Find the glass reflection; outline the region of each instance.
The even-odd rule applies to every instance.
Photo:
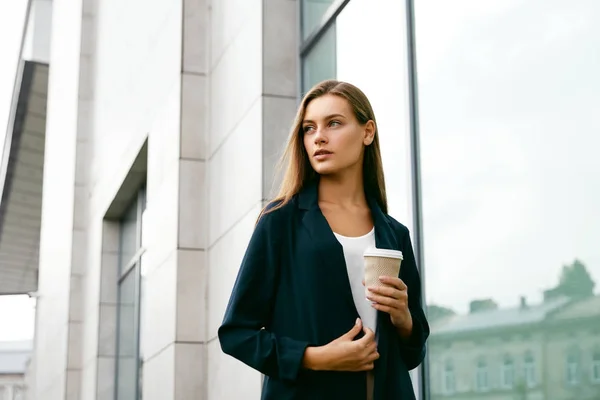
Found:
[[[336,2],[335,0],[302,0],[302,31],[303,39],[308,38],[321,24],[325,15],[333,3]]]
[[[119,262],[121,274],[125,273],[128,265],[138,250],[138,203],[135,199],[126,211],[121,221],[120,246]]]
[[[316,84],[327,79],[334,79],[336,76],[336,26],[334,22],[327,30],[306,56],[303,61],[303,78],[302,82],[303,86],[303,93],[305,93]]]
[[[118,339],[117,382],[117,400],[127,400],[136,399],[138,383],[137,378],[139,358],[138,357],[138,332],[139,328],[137,314],[138,295],[137,282],[137,265],[125,277],[119,287]]]
[[[600,57],[596,56],[600,43],[600,3],[591,1],[565,2],[534,0],[451,1],[426,0],[415,2],[420,118],[425,263],[428,312],[433,331],[429,343],[429,376],[431,399],[475,399],[584,400],[600,399],[600,295],[597,283],[600,278],[600,181],[599,177],[600,119]]]

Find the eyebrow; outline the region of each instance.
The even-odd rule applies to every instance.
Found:
[[[343,118],[347,118],[344,115],[340,114],[332,114],[328,116],[323,119],[328,120],[335,118],[339,118],[339,117]],[[306,119],[302,122],[303,124],[308,123],[313,123],[314,121]]]

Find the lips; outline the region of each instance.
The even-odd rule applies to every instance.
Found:
[[[320,156],[332,154],[333,153],[327,150],[321,149],[314,152],[314,154],[315,158],[316,156]]]

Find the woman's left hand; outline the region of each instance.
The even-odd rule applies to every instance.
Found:
[[[410,311],[408,307],[408,289],[406,285],[399,277],[380,276],[380,280],[385,286],[368,288],[369,294],[367,298],[374,303],[371,305],[378,310],[389,314],[393,324],[402,336],[409,337],[412,331],[412,327],[413,323]]]

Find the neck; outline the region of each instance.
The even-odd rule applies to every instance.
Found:
[[[318,197],[319,201],[346,206],[366,205],[367,201],[364,191],[364,183],[363,179],[362,168],[351,171],[347,171],[346,173],[333,175],[324,175],[320,177],[318,191],[319,195]]]

